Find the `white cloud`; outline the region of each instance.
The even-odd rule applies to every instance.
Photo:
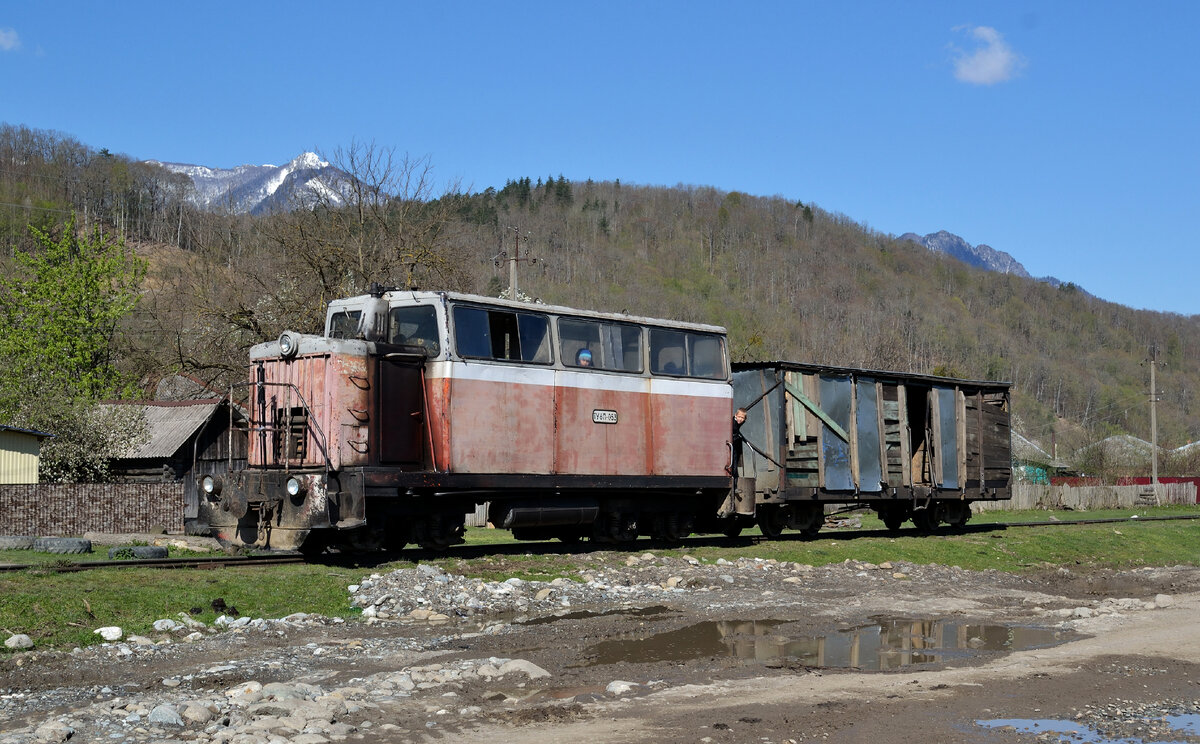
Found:
[[[963,82],[975,85],[991,85],[1009,80],[1017,74],[1026,64],[1025,59],[1015,52],[1004,40],[1002,35],[993,28],[985,26],[970,27],[961,26],[952,30],[965,32],[973,38],[976,44],[972,50],[963,50],[951,44],[951,49],[954,55],[954,73],[956,78]]]
[[[8,28],[0,28],[0,51],[14,51],[20,48],[21,44],[18,34],[14,29]]]

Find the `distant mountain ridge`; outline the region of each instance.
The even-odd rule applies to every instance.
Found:
[[[944,230],[922,236],[909,232],[900,236],[899,240],[907,240],[920,244],[933,251],[946,254],[969,264],[1000,273],[1012,274],[1025,278],[1032,278],[1022,264],[1006,252],[997,250],[984,244],[973,246],[957,235]]]
[[[911,232],[901,235],[898,239],[914,242],[932,251],[945,254],[971,265],[995,272],[1015,275],[1024,278],[1034,278],[1019,261],[1006,252],[995,249],[985,244],[972,245],[959,236],[944,230],[922,236]],[[1065,283],[1052,276],[1035,278],[1057,288]]]
[[[146,161],[190,178],[195,188],[191,201],[200,208],[242,214],[260,215],[323,203],[336,207],[347,203],[347,187],[353,177],[311,152],[305,152],[282,166],[248,164],[226,169],[174,162]],[[950,256],[971,265],[995,272],[1015,275],[1024,278],[1033,278],[1023,265],[1009,254],[984,244],[973,246],[958,235],[943,230],[922,236],[912,232],[899,236],[899,240],[911,241],[932,251]],[[1058,288],[1065,283],[1053,277],[1042,277],[1037,279]]]
[[[229,211],[236,214],[263,214],[322,203],[339,206],[345,203],[345,188],[351,177],[312,152],[306,152],[284,165],[243,165],[227,169],[213,168],[199,165],[156,161],[147,161],[174,172],[189,176],[195,187],[193,203],[204,209]]]

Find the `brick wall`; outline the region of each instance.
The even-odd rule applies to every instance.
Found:
[[[0,535],[77,536],[86,532],[131,533],[165,529],[170,533],[183,533],[184,497],[183,483],[50,484],[0,485]]]

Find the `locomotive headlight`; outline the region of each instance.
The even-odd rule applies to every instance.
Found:
[[[293,497],[303,494],[305,490],[305,483],[296,477],[289,477],[286,483],[285,487],[288,494]]]
[[[298,353],[300,342],[300,338],[295,332],[289,331],[284,331],[279,337],[278,342],[282,358],[290,358],[294,356]]]
[[[211,475],[203,475],[200,481],[200,485],[203,492],[207,495],[216,496],[220,494],[223,486],[222,480],[219,476]]]

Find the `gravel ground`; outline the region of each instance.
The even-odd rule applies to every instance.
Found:
[[[1200,606],[1200,570],[1184,566],[1123,572],[1058,570],[1031,577],[893,562],[876,565],[851,561],[824,567],[748,559],[711,563],[652,554],[588,553],[573,580],[488,582],[457,576],[426,564],[382,574],[364,574],[346,589],[349,603],[362,610],[352,621],[299,614],[279,619],[221,618],[210,628],[181,617],[161,618],[154,637],[126,637],[70,653],[31,649],[0,657],[0,744],[71,741],[314,744],[330,741],[700,741],[1056,741],[1058,736],[1012,724],[978,725],[977,720],[1058,719],[1073,721],[1105,736],[1161,741],[1166,716],[1200,713],[1200,642],[1189,638]],[[897,620],[927,629],[949,622],[965,642],[959,652],[929,658],[908,648],[885,657],[901,660],[882,673],[817,665],[794,649],[816,647],[829,658],[842,639],[866,648],[877,628]],[[984,627],[1041,628],[1065,643],[1010,653],[992,647]]]

